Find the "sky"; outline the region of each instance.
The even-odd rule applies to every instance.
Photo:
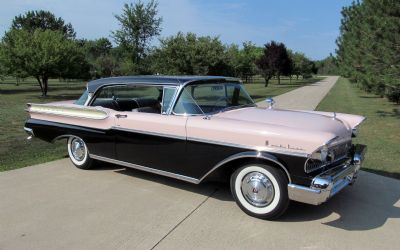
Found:
[[[240,45],[245,41],[251,41],[260,46],[272,40],[282,42],[290,49],[304,53],[313,60],[326,58],[330,53],[335,53],[336,46],[335,41],[338,36],[341,16],[340,12],[343,6],[351,5],[351,0],[251,0],[159,0],[159,14],[163,19],[161,37],[173,35],[180,31],[185,32],[193,32],[199,35],[219,36],[222,41],[227,44],[235,43]],[[14,17],[27,11],[43,9],[50,11],[72,24],[77,34],[77,38],[94,39],[104,37],[110,38],[111,31],[118,29],[119,25],[114,15],[121,14],[123,4],[135,0],[7,0],[0,0],[0,32],[1,36],[8,30]]]

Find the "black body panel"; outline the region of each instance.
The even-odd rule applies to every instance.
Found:
[[[147,167],[165,171],[197,179],[200,179],[216,165],[227,158],[238,153],[252,151],[248,149],[214,144],[206,142],[201,142],[186,140],[182,138],[174,138],[162,136],[124,131],[115,129],[107,130],[96,129],[34,119],[29,119],[24,126],[33,129],[34,136],[46,141],[51,142],[59,136],[66,135],[75,135],[80,137],[86,142],[90,154],[118,160]],[[307,159],[303,157],[272,153],[269,153],[277,158],[287,169],[291,177],[292,183],[302,185],[310,185],[312,177],[304,173],[304,164]]]
[[[187,162],[185,157],[186,141],[182,139],[172,138],[128,131],[118,130],[114,130],[116,137],[116,158],[117,160],[165,171],[186,176],[193,177],[185,166]]]
[[[53,142],[57,137],[65,135],[75,135],[83,139],[87,145],[90,154],[100,155],[106,157],[115,159],[115,136],[111,130],[105,130],[90,128],[79,126],[66,124],[34,119],[28,119],[26,122],[25,127],[33,129],[34,136],[48,142]]]

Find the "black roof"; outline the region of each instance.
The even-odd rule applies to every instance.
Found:
[[[87,86],[89,92],[95,92],[99,88],[105,85],[131,84],[140,83],[140,84],[159,85],[173,85],[173,86],[185,84],[189,82],[197,82],[217,80],[220,81],[240,81],[236,78],[220,76],[174,76],[146,75],[138,76],[127,76],[115,77],[103,78],[95,80],[88,82]]]

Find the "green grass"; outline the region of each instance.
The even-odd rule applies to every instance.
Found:
[[[77,99],[82,93],[85,87],[85,83],[81,82],[60,82],[57,80],[50,80],[49,87],[49,96],[46,98],[40,98],[40,89],[37,82],[33,79],[28,79],[16,87],[14,79],[7,79],[0,82],[0,171],[4,171],[18,168],[53,160],[63,158],[66,154],[65,146],[61,141],[54,144],[47,143],[39,140],[26,141],[27,136],[23,129],[24,123],[28,114],[24,111],[26,103],[31,102],[38,103],[42,103],[72,99]]]
[[[322,80],[325,77],[314,77],[316,78],[304,79],[300,79],[298,80],[294,79],[290,80],[289,78],[281,78],[281,84],[278,85],[276,79],[271,79],[268,87],[264,87],[264,80],[261,78],[256,78],[254,83],[245,84],[246,89],[250,94],[254,101],[258,102],[263,101],[268,97],[272,97],[277,96],[300,87]]]
[[[361,125],[359,134],[355,141],[357,143],[366,144],[368,148],[363,169],[372,172],[383,175],[400,179],[400,106],[389,102],[387,99],[371,94],[366,93],[353,85],[346,78],[340,78],[334,87],[330,92],[323,100],[316,109],[323,111],[331,111],[355,114],[366,116],[367,120]]]
[[[80,96],[85,87],[85,82],[61,82],[57,80],[50,80],[49,85],[49,96],[46,98],[40,98],[40,89],[35,79],[27,79],[18,86],[15,85],[15,79],[6,79],[0,82],[0,171],[4,171],[41,163],[61,158],[66,156],[66,151],[65,142],[61,141],[54,144],[47,143],[40,140],[26,141],[27,134],[23,131],[24,123],[27,117],[25,106],[27,102],[40,103],[76,99]],[[289,79],[283,79],[280,86],[276,84],[276,80],[272,80],[269,86],[266,89],[262,79],[256,79],[254,83],[246,84],[246,88],[257,102],[263,100],[268,96],[275,96],[316,81],[322,78],[299,80],[293,80],[290,84]]]

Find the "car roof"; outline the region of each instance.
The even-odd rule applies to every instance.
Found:
[[[227,77],[221,76],[182,76],[148,75],[139,75],[137,76],[126,76],[103,78],[99,79],[88,82],[87,87],[88,91],[93,93],[94,92],[101,87],[107,85],[134,84],[162,85],[169,85],[173,86],[184,85],[190,82],[205,82],[218,80],[223,82],[230,81],[239,82],[238,78]]]

